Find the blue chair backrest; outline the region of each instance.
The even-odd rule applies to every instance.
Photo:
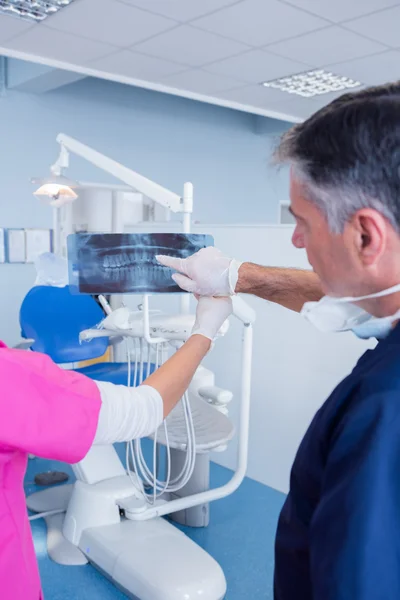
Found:
[[[68,363],[82,361],[100,357],[106,352],[108,345],[108,338],[96,338],[89,342],[79,342],[79,335],[83,330],[94,327],[105,317],[101,308],[91,296],[71,294],[69,287],[36,286],[31,289],[23,300],[20,311],[20,325],[23,337],[35,339],[32,350],[47,354],[57,363]]]

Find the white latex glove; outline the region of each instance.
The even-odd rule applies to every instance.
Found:
[[[223,255],[221,251],[214,247],[207,247],[199,251],[186,259],[161,255],[155,256],[159,263],[179,272],[172,275],[173,280],[183,289],[189,292],[203,296],[227,296],[234,295],[237,282],[239,269],[242,263]]]
[[[199,298],[196,311],[196,319],[192,330],[191,335],[198,334],[202,335],[208,338],[212,341],[218,336],[218,333],[226,321],[233,311],[232,300],[230,297],[208,297],[204,296]]]

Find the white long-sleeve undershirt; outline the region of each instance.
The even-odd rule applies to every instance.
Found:
[[[107,382],[95,381],[100,393],[102,402],[94,444],[108,444],[127,441],[147,436],[155,432],[163,421],[163,401],[161,396],[155,388],[145,385],[133,388],[121,385],[117,385]]]

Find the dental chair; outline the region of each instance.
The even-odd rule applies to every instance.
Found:
[[[95,327],[106,317],[100,305],[91,296],[71,294],[69,287],[54,287],[45,285],[33,287],[26,295],[21,305],[19,317],[22,341],[17,347],[46,354],[57,364],[83,374],[94,380],[126,385],[128,381],[128,364],[124,362],[99,362],[80,368],[74,368],[77,363],[88,361],[102,357],[110,347],[110,339],[101,336],[83,344],[80,340],[80,333],[86,329]],[[61,535],[63,516],[50,514],[45,519],[48,531],[48,554],[56,563],[70,565],[87,564],[86,558]],[[54,486],[32,494],[27,499],[27,507],[34,512],[45,512],[56,507],[63,507],[68,501],[72,492],[72,485]],[[37,475],[35,480],[40,485],[60,484],[68,480],[68,474],[57,471],[49,471]],[[132,387],[139,383],[134,375],[129,382]],[[148,372],[154,372],[154,364],[150,364]],[[63,494],[68,488],[68,494]]]
[[[84,330],[93,328],[104,319],[105,315],[101,307],[91,296],[71,294],[69,287],[36,286],[31,289],[23,300],[20,311],[20,317],[21,337],[25,339],[30,338],[34,340],[30,350],[46,354],[56,363],[62,365],[68,365],[102,357],[109,347],[109,340],[105,337],[99,337],[84,343],[80,343],[80,335]],[[127,385],[128,380],[128,364],[115,362],[99,362],[88,366],[72,369],[95,380]],[[150,364],[150,372],[154,372],[154,364]],[[138,383],[131,381],[131,386]]]

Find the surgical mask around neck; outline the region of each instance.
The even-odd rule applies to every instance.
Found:
[[[385,338],[391,331],[393,322],[400,319],[400,309],[390,316],[378,318],[373,316],[362,308],[355,305],[355,303],[363,300],[381,297],[395,293],[400,291],[400,284],[377,293],[359,297],[342,297],[337,298],[330,296],[325,296],[317,302],[305,302],[300,314],[310,322],[322,332],[332,332],[353,331],[359,338],[366,339],[373,337],[380,339]]]

